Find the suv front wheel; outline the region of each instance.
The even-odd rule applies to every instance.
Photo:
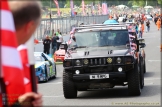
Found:
[[[131,71],[129,71],[127,76],[128,78],[128,91],[129,95],[136,95],[134,96],[138,95],[137,96],[141,94],[140,78],[140,69],[138,64],[135,64],[134,69]]]
[[[77,96],[77,89],[74,84],[72,80],[72,73],[68,72],[65,70],[63,72],[63,87],[64,97],[67,98],[76,98]]]

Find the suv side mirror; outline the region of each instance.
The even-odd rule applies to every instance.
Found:
[[[138,46],[139,44],[140,48],[144,48],[146,46],[145,41],[144,39],[138,39]]]
[[[66,53],[67,51],[68,46],[67,43],[63,43],[60,45],[60,49],[64,49],[65,51]]]

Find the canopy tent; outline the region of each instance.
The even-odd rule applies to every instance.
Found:
[[[119,5],[115,7],[122,8],[126,8],[128,6],[124,5]]]
[[[148,9],[152,9],[154,7],[150,6],[146,6],[143,8]]]
[[[135,8],[138,8],[140,6],[135,5],[131,7]]]
[[[102,24],[120,24],[115,20],[107,20]]]

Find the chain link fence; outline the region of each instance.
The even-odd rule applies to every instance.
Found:
[[[48,19],[42,19],[42,20],[39,27],[37,29],[35,33],[34,34],[35,39],[41,40],[44,39],[45,35],[53,36],[52,35],[52,31],[53,29],[55,33],[56,32],[58,28],[62,33],[63,35],[66,34],[68,34],[72,28],[72,27],[76,27],[82,23],[87,24],[100,24],[104,22],[104,21],[108,19],[108,15],[96,15],[94,16],[83,16],[67,17],[56,18]]]

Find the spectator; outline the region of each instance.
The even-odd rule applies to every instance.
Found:
[[[140,23],[139,22],[138,31],[139,38],[142,38],[142,24]]]
[[[57,41],[57,51],[59,49],[60,45],[63,41],[63,38],[61,32],[60,33],[58,36],[59,38]]]
[[[52,50],[53,48],[52,56],[54,54],[57,49],[57,41],[59,38],[60,37],[56,36],[56,32],[53,36],[52,41]]]
[[[44,49],[44,53],[49,54],[50,44],[51,44],[51,40],[50,40],[48,35],[46,35],[46,37],[43,41]]]
[[[54,34],[54,28],[52,31],[52,37]]]
[[[137,35],[138,33],[138,26],[139,26],[137,22],[135,27],[136,31]]]
[[[154,19],[155,25],[158,19],[156,15]]]
[[[58,29],[56,33],[56,36],[60,35],[60,30]]]
[[[161,27],[161,22],[160,17],[156,23],[158,31],[159,31],[159,30]]]
[[[144,30],[144,21],[141,22],[142,29],[142,33],[141,38],[142,38]]]
[[[18,45],[25,44],[32,35],[38,26],[40,22],[41,18],[41,7],[42,7],[40,2],[36,0],[26,0],[25,2],[23,1],[8,1],[10,9],[13,15],[15,26],[17,42],[18,42]],[[24,106],[31,106],[38,107],[42,106],[42,95],[33,92],[29,92],[27,93],[22,94],[24,95],[20,95],[16,102],[11,106],[16,107],[20,107],[22,106],[18,104],[25,103],[27,104]],[[28,19],[30,16],[30,20]],[[15,94],[14,92],[13,95]],[[19,88],[21,88],[20,86]]]
[[[147,31],[145,32],[149,32],[150,28],[150,21],[148,20],[146,21],[146,25]]]

